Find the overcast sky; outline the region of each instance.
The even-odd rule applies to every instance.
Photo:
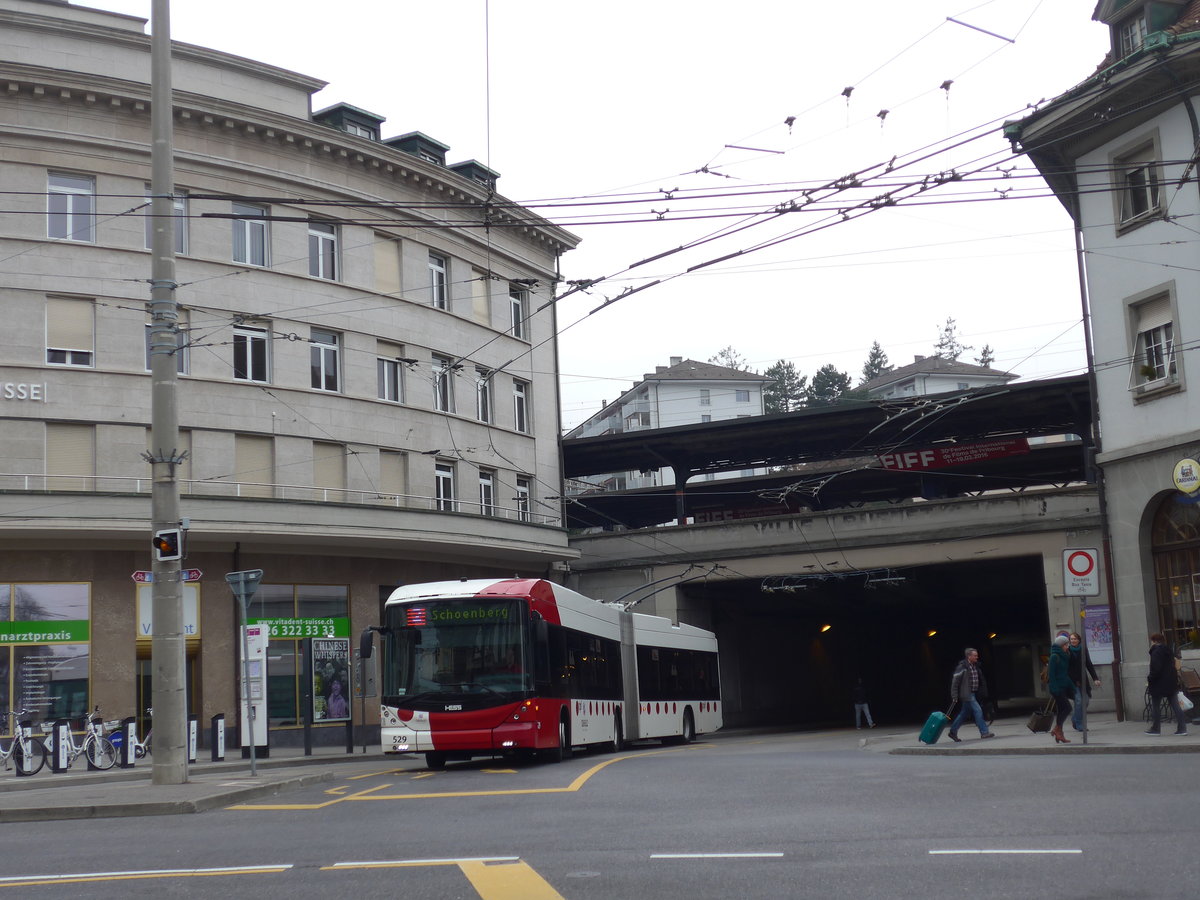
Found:
[[[328,80],[313,109],[344,101],[387,117],[384,137],[419,130],[451,146],[449,162],[475,158],[501,173],[499,193],[533,207],[583,239],[561,262],[566,279],[606,279],[558,303],[564,428],[570,428],[673,355],[704,360],[731,344],[758,372],[785,358],[806,375],[830,362],[858,381],[871,344],[877,340],[896,366],[932,352],[943,322],[953,316],[971,363],[985,344],[994,348],[995,366],[1031,378],[1078,373],[1085,367],[1079,293],[1070,220],[1023,159],[1012,159],[1000,125],[1092,75],[1108,47],[1106,27],[1090,20],[1095,0],[1019,0],[832,3],[693,0],[339,0],[172,0],[172,36]],[[79,4],[150,17],[150,0],[95,0]],[[855,172],[865,187],[847,191],[829,185]],[[865,212],[863,199],[891,195],[898,202]],[[954,172],[971,178],[933,186],[936,175]],[[791,203],[794,212],[768,214]]]

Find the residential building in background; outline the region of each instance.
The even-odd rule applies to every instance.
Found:
[[[559,257],[577,238],[526,210],[495,203],[496,173],[476,161],[446,164],[447,147],[419,132],[383,138],[384,118],[345,103],[310,113],[317,79],[213,50],[177,43],[173,52],[175,176],[174,227],[180,319],[177,359],[180,447],[154,449],[184,457],[177,470],[186,521],[185,604],[189,709],[204,722],[218,712],[235,721],[236,614],[224,573],[260,567],[265,573],[250,616],[272,627],[269,710],[272,742],[299,740],[302,637],[348,637],[379,621],[380,600],[397,584],[472,575],[542,575],[572,555],[554,498],[561,493],[553,288]],[[0,192],[0,257],[6,261],[0,299],[7,325],[0,334],[0,709],[30,707],[42,719],[79,714],[97,704],[112,718],[136,713],[150,704],[150,587],[133,576],[150,568],[149,321],[150,44],[143,19],[49,0],[0,0]]]
[[[763,415],[763,386],[771,380],[759,374],[674,356],[668,366],[657,366],[655,373],[648,373],[611,403],[605,403],[599,411],[566,434],[565,440]],[[643,471],[623,472],[589,478],[587,482],[571,485],[574,492],[597,489],[618,490],[674,484],[674,473],[668,468]],[[708,475],[708,479],[760,474],[760,470],[746,470],[722,475]]]
[[[886,372],[860,386],[856,390],[865,392],[866,398],[874,400],[944,393],[1005,384],[1018,378],[1016,374],[937,356],[916,356],[913,363]]]

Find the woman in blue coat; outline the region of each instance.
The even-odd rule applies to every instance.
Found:
[[[1066,634],[1060,634],[1054,640],[1049,660],[1047,687],[1056,704],[1056,725],[1050,732],[1058,743],[1071,743],[1063,734],[1063,724],[1070,715],[1072,710],[1071,698],[1074,693],[1074,687],[1070,678],[1070,658],[1066,648],[1070,640]]]

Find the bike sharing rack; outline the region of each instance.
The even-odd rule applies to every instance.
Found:
[[[71,741],[70,724],[67,719],[59,719],[54,721],[51,731],[52,739],[52,751],[50,755],[51,769],[52,773],[64,773],[68,770],[69,750],[68,742]]]
[[[14,741],[31,738],[33,730],[33,724],[32,720],[26,719],[17,722],[17,726],[18,733],[14,735]],[[20,765],[15,765],[14,768],[17,776],[24,777],[29,777],[31,773],[22,772]]]

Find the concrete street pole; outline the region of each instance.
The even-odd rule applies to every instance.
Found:
[[[152,532],[179,527],[181,519],[176,467],[181,461],[176,400],[178,332],[173,226],[173,134],[169,0],[152,0],[151,78],[152,252],[150,319],[150,350],[152,383],[150,460],[152,467]],[[187,759],[186,653],[183,626],[181,560],[160,560],[154,551],[152,567],[153,574],[152,699],[155,729],[152,780],[156,786],[187,783]],[[184,545],[185,535],[180,532],[180,546]]]

